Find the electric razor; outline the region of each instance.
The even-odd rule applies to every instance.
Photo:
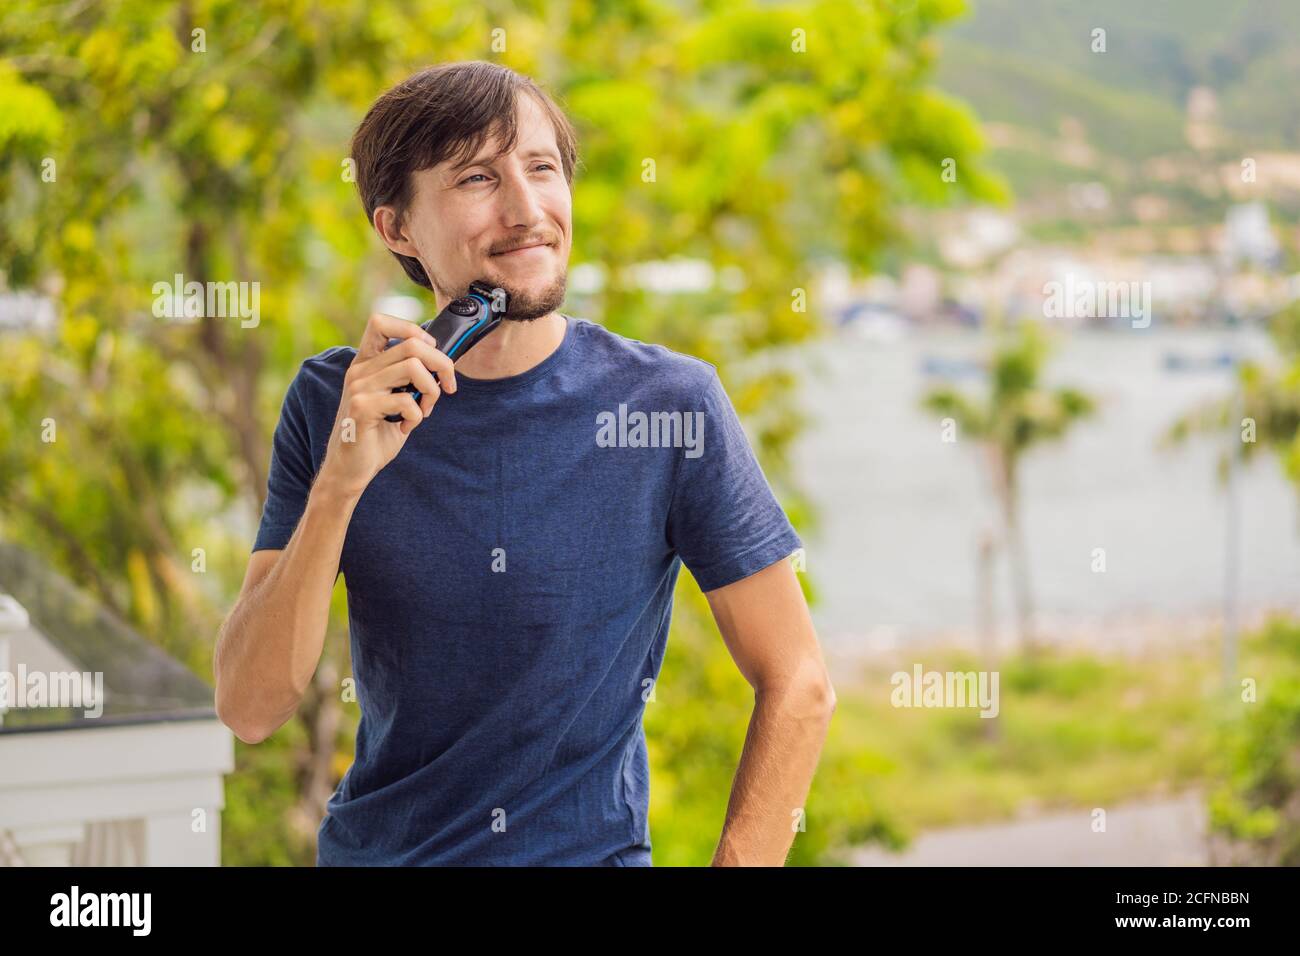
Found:
[[[436,347],[454,361],[461,357],[500,324],[508,309],[508,295],[502,290],[496,289],[482,279],[470,283],[467,295],[454,299],[433,319],[420,326],[436,340]],[[418,403],[421,399],[421,394],[412,383],[392,388],[393,392],[411,392]],[[402,415],[394,414],[385,416],[387,422],[401,422]],[[401,343],[401,338],[391,338],[386,348]]]

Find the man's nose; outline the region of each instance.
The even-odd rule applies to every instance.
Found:
[[[537,195],[537,185],[529,180],[526,169],[514,168],[504,173],[502,184],[502,204],[501,213],[504,226],[508,228],[525,227],[530,228],[538,224],[543,218],[542,208]]]

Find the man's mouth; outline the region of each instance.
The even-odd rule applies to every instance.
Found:
[[[551,243],[534,243],[503,252],[494,253],[492,257],[509,257],[520,256],[532,252],[538,252],[550,248]]]

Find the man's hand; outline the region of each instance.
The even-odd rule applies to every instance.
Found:
[[[740,671],[755,690],[755,705],[729,802],[723,832],[712,865],[782,866],[803,820],[806,799],[835,706],[835,698],[804,596],[790,561],[785,559],[738,581],[705,593],[725,643]]]
[[[436,347],[435,339],[414,323],[376,312],[370,316],[357,353],[345,375],[343,392],[319,479],[345,495],[359,497],[377,473],[399,453],[411,431],[427,418],[445,386],[448,393],[457,391],[453,361]],[[392,389],[410,383],[422,394],[418,403],[411,392],[393,392]],[[385,415],[402,414],[401,422],[386,422]],[[389,339],[400,338],[405,340],[387,349]]]

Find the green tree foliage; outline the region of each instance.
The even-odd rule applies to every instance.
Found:
[[[1219,729],[1213,769],[1216,778],[1209,802],[1211,830],[1228,841],[1228,862],[1284,866],[1300,866],[1300,669],[1300,624],[1279,617],[1250,637],[1250,647],[1267,658],[1271,666],[1260,673],[1249,696],[1244,687],[1240,701],[1233,702],[1231,714]]]
[[[235,3],[231,0],[136,0],[110,4],[10,0],[0,14],[0,265],[5,289],[41,291],[58,301],[61,319],[54,333],[5,334],[6,373],[0,385],[0,515],[4,533],[32,544],[207,678],[216,628],[237,592],[265,490],[270,436],[284,390],[303,356],[356,340],[374,297],[393,290],[430,298],[407,283],[366,223],[345,163],[349,135],[373,98],[420,67],[445,60],[492,59],[534,76],[556,95],[578,125],[583,162],[576,185],[573,263],[598,264],[606,278],[600,293],[569,308],[630,336],[664,343],[717,364],[797,525],[810,519],[788,478],[784,454],[799,425],[789,372],[742,376],[740,359],[813,336],[821,319],[814,299],[804,311],[794,305],[829,256],[864,268],[897,234],[893,212],[899,202],[998,195],[998,185],[979,170],[977,130],[964,110],[926,86],[938,27],[961,11],[955,0],[755,4],[717,0],[689,7],[657,0],[454,4],[446,0]],[[323,802],[347,764],[357,707],[340,699],[347,629],[340,588],[320,674],[295,723],[252,752],[241,746],[224,836],[228,863],[307,861]],[[722,809],[739,746],[697,705],[652,717],[658,774],[675,761],[695,761],[690,797]],[[154,316],[155,283],[184,280],[260,283],[260,320],[254,327],[211,315],[184,322]],[[725,281],[693,295],[651,295],[635,281],[637,264],[681,255],[711,261]],[[720,673],[726,653],[698,603],[678,620],[715,640],[671,643],[664,684]],[[716,811],[705,826],[685,825],[657,846],[667,859],[705,862],[720,820]],[[724,680],[717,692],[742,709],[744,688]],[[44,421],[55,422],[56,440],[42,441]],[[195,573],[196,548],[204,549],[206,572]],[[958,175],[941,180],[944,159]]]

